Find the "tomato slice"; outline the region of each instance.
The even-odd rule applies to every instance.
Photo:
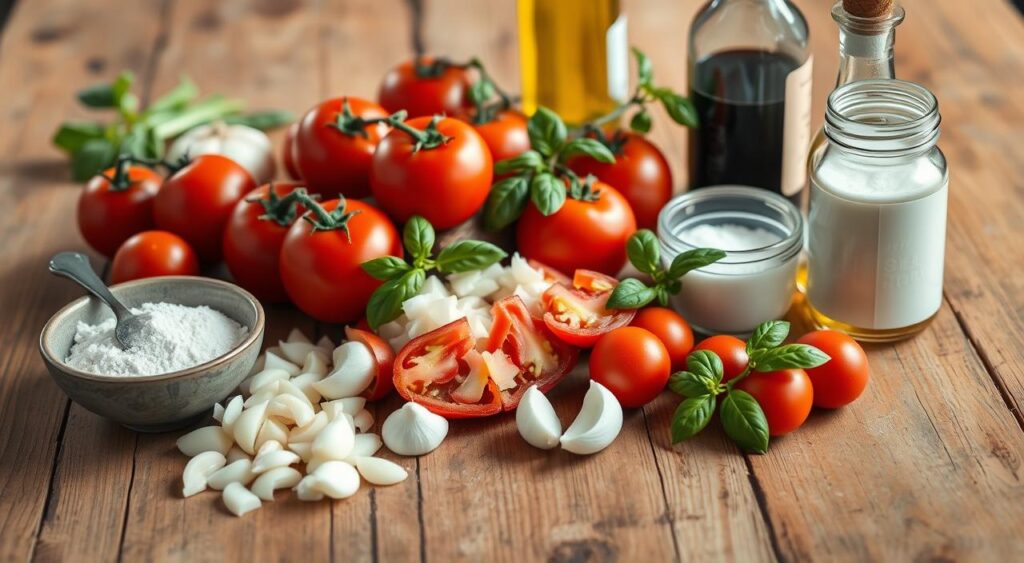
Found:
[[[393,378],[393,366],[395,359],[395,354],[390,345],[374,333],[354,327],[345,327],[346,339],[363,343],[368,347],[375,358],[377,363],[377,373],[373,382],[361,395],[369,401],[375,401],[388,395],[394,389]]]
[[[546,281],[553,283],[561,283],[568,285],[572,282],[571,278],[565,274],[539,261],[532,259],[528,259],[527,261],[530,266],[542,272]]]
[[[571,287],[567,284],[554,284],[542,295],[542,304],[545,311],[543,320],[548,329],[559,339],[571,345],[586,348],[592,347],[602,335],[614,329],[628,325],[633,319],[636,313],[633,309],[607,310],[605,306],[612,291],[618,283],[616,279],[601,273],[587,270],[576,270]]]

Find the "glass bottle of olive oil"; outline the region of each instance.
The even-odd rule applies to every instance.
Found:
[[[628,98],[628,47],[626,17],[620,13],[620,0],[518,0],[518,17],[523,106],[525,112],[530,115],[541,105],[558,113],[569,125],[577,125],[613,110],[618,104]]]

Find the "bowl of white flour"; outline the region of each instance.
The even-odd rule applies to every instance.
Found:
[[[40,351],[54,380],[71,399],[93,412],[140,431],[165,431],[184,426],[210,411],[212,405],[228,396],[249,373],[261,349],[265,322],[264,311],[256,298],[239,287],[223,281],[198,277],[172,276],[133,281],[111,287],[111,291],[134,312],[147,315],[147,323],[128,349],[120,349],[113,336],[114,320],[112,312],[94,297],[83,297],[62,308],[46,324],[40,338]]]

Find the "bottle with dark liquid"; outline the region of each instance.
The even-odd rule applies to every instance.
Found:
[[[760,187],[782,194],[798,205],[806,180],[806,153],[810,137],[811,85],[811,59],[808,49],[808,29],[802,13],[788,0],[712,0],[696,17],[690,30],[690,97],[696,108],[700,125],[690,132],[690,187],[695,188],[726,184],[739,184]]]

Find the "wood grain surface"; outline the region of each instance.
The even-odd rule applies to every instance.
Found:
[[[907,0],[907,21],[897,30],[897,75],[927,85],[941,101],[942,146],[950,163],[951,181],[944,305],[932,326],[912,341],[868,348],[873,380],[861,401],[836,412],[815,412],[799,432],[774,441],[767,456],[743,456],[715,425],[688,444],[671,446],[668,423],[678,399],[667,393],[643,409],[627,412],[622,435],[607,451],[589,458],[531,449],[517,436],[512,417],[455,423],[443,447],[422,459],[389,457],[409,470],[411,478],[394,487],[365,489],[347,501],[307,503],[284,497],[241,519],[231,516],[214,493],[180,499],[180,476],[186,460],[173,448],[178,433],[137,435],[70,403],[49,378],[37,352],[37,334],[50,314],[79,294],[73,286],[45,274],[46,259],[59,249],[87,250],[72,222],[79,187],[68,180],[65,163],[48,141],[60,121],[87,116],[74,100],[75,89],[128,68],[136,73],[145,99],[166,90],[188,73],[203,90],[245,98],[253,108],[278,107],[299,113],[324,97],[345,94],[373,97],[384,69],[412,55],[414,44],[458,59],[477,54],[507,89],[518,91],[515,8],[513,0],[156,0],[136,1],[24,0],[15,4],[0,41],[0,235],[0,310],[6,314],[0,337],[0,561],[293,561],[704,561],[1009,561],[1024,558],[1024,351],[1024,20],[1004,1]],[[686,88],[686,27],[699,6],[696,1],[632,0],[625,3],[632,42],[652,56],[659,83]],[[814,56],[814,115],[821,117],[836,71],[837,33],[826,2],[797,1],[810,22]],[[668,154],[679,191],[685,184],[686,133],[658,112],[651,138]],[[339,327],[318,325],[288,306],[268,309],[268,345],[297,325],[312,336],[340,337]],[[577,412],[587,383],[585,365],[550,395],[564,424]],[[378,423],[401,402],[393,397],[373,407]]]

